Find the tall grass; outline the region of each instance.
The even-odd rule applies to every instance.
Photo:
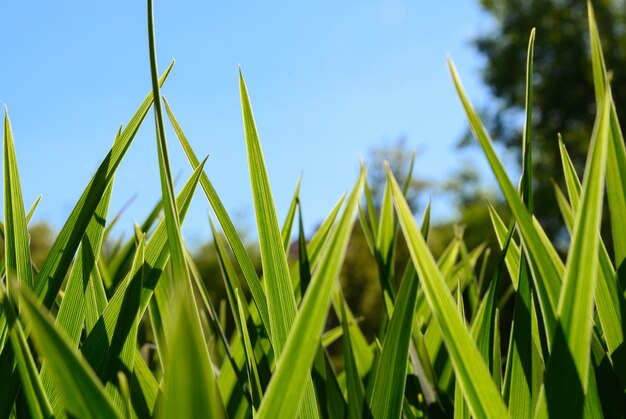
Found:
[[[246,83],[240,72],[242,113],[263,275],[259,277],[231,220],[168,103],[159,92],[172,67],[158,78],[151,0],[147,4],[152,89],[116,140],[81,196],[41,268],[31,261],[27,226],[36,206],[25,211],[10,121],[5,114],[3,143],[5,255],[0,268],[0,417],[252,417],[493,417],[623,417],[626,411],[626,378],[624,264],[626,253],[626,153],[593,13],[589,6],[589,29],[597,111],[583,180],[579,179],[567,154],[565,142],[560,142],[566,192],[554,188],[571,240],[566,260],[562,260],[533,215],[532,129],[533,47],[536,32],[531,32],[528,53],[522,175],[518,186],[509,178],[450,61],[452,78],[471,128],[490,165],[514,218],[507,227],[491,207],[492,224],[500,244],[498,268],[492,278],[482,278],[477,265],[485,248],[468,249],[459,235],[436,260],[427,246],[430,208],[419,227],[404,197],[409,185],[399,185],[388,166],[386,187],[377,213],[363,166],[351,191],[345,195],[310,239],[305,238],[297,187],[287,218],[279,223]],[[106,239],[109,202],[116,172],[151,106],[154,111],[162,201],[125,246],[118,246],[111,257],[101,257],[101,246]],[[389,320],[376,340],[368,343],[344,298],[338,281],[354,224],[358,219],[378,267],[385,313]],[[229,336],[181,237],[180,228],[199,184],[218,221],[210,220],[222,277],[208,280],[223,281],[236,330]],[[194,172],[176,196],[169,165],[165,121],[170,122]],[[599,232],[605,198],[609,206],[614,257],[610,256]],[[396,244],[402,234],[412,257],[403,272],[394,272]],[[339,371],[329,355],[328,346],[339,339],[342,343],[344,363]],[[139,328],[146,329],[155,346],[153,355],[139,348]],[[290,266],[287,256],[294,227],[298,233],[298,259]],[[513,298],[512,319],[500,318],[500,308]],[[333,330],[324,329],[331,310],[341,324]]]

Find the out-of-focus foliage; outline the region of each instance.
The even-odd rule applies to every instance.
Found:
[[[533,157],[535,169],[535,212],[547,232],[553,239],[563,228],[550,179],[562,182],[557,134],[562,133],[579,176],[582,172],[596,110],[592,74],[590,65],[586,2],[578,0],[480,0],[483,9],[491,19],[490,25],[474,41],[475,48],[485,60],[481,75],[493,98],[481,113],[493,139],[516,151],[521,152],[523,117],[525,102],[525,76],[526,48],[530,29],[536,27],[537,39],[534,54],[533,124],[535,151]],[[613,97],[618,109],[626,107],[626,28],[626,3],[622,0],[593,0],[593,5],[599,26],[608,70],[612,72]]]

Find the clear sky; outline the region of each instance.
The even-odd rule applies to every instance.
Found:
[[[420,152],[416,167],[417,175],[442,180],[459,166],[459,158],[453,146],[467,126],[446,67],[446,55],[453,57],[469,94],[477,104],[484,104],[488,97],[480,82],[480,61],[469,41],[488,25],[488,20],[481,14],[477,1],[361,1],[271,2],[233,1],[223,2],[155,0],[155,12],[159,66],[162,72],[173,58],[177,62],[163,90],[197,154],[210,156],[205,169],[233,218],[245,228],[255,228],[238,94],[237,65],[241,65],[249,90],[279,215],[284,216],[299,174],[304,174],[301,192],[306,227],[310,229],[324,217],[341,194],[349,189],[357,177],[359,159],[373,147],[403,137]],[[26,207],[40,194],[44,196],[34,219],[48,221],[59,229],[110,146],[119,124],[127,122],[150,88],[145,5],[143,1],[74,2],[60,0],[55,2],[2,2],[2,64],[0,68],[0,103],[7,105],[12,122]],[[140,223],[158,199],[160,192],[153,118],[149,115],[118,171],[111,208],[113,214],[133,195],[138,194],[117,231],[129,231],[133,218]],[[208,201],[198,192],[182,231],[191,246],[209,238]],[[168,138],[173,172],[187,178],[190,168],[171,129]],[[448,204],[435,196],[433,212],[446,213]]]

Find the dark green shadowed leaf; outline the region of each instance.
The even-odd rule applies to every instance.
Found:
[[[376,418],[388,417],[393,418],[400,418],[406,381],[409,347],[411,338],[413,318],[416,302],[418,283],[416,275],[411,275],[403,279],[394,307],[392,315],[384,337],[382,353],[378,364],[369,403],[372,415]]]
[[[343,338],[343,345],[345,364],[346,383],[348,400],[348,415],[350,419],[359,419],[363,417],[363,412],[365,396],[365,392],[363,384],[360,377],[355,358],[351,341],[349,320],[346,312],[344,300],[342,298],[341,303]]]
[[[88,365],[72,348],[66,337],[55,329],[52,318],[27,290],[20,289],[23,316],[30,329],[39,352],[47,361],[65,410],[77,417],[103,418],[104,419],[122,417],[114,406],[106,394],[104,389],[93,372]]]
[[[152,298],[154,289],[159,282],[169,257],[165,221],[162,220],[147,243],[145,253],[145,267],[143,278],[135,278],[130,271],[120,284],[92,330],[87,336],[81,349],[86,358],[94,370],[99,372],[103,371],[106,359],[115,359],[115,354],[119,354],[121,347],[112,348],[112,338],[117,330],[117,335],[123,338],[130,331],[136,316],[141,318]],[[184,219],[190,204],[203,166],[201,164],[191,176],[180,192],[177,199],[180,220]],[[126,315],[121,317],[129,287],[139,281],[142,286],[140,300],[140,304],[135,314],[131,316],[131,311],[125,311]]]
[[[251,390],[252,401],[255,409],[259,406],[262,395],[262,390],[256,361],[254,356],[254,352],[247,327],[245,312],[241,300],[238,289],[235,289],[235,296],[236,296],[239,319],[241,326],[241,336],[244,342],[244,347],[246,355],[248,372],[248,385]]]
[[[9,337],[12,347],[21,381],[21,388],[28,407],[29,415],[34,418],[52,417],[52,409],[41,381],[37,367],[29,346],[21,323],[17,319],[16,311],[12,301],[8,299],[2,284],[0,284],[0,306],[7,317],[9,329]],[[8,399],[13,400],[13,397],[7,397],[8,393],[2,395]]]
[[[75,261],[71,268],[63,299],[56,318],[55,326],[62,329],[66,334],[74,348],[78,347],[87,311],[91,312],[90,317],[95,317],[99,309],[93,306],[97,304],[96,292],[101,299],[105,299],[103,284],[94,273],[97,269],[96,262],[99,256],[103,238],[103,234],[112,190],[112,182],[107,189],[90,222],[83,238]],[[43,365],[41,374],[43,382],[55,411],[58,415],[61,407],[56,388],[52,385],[53,381],[47,365]]]

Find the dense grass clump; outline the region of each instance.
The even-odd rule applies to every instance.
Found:
[[[0,267],[0,417],[285,417],[521,417],[621,417],[626,411],[625,293],[626,223],[626,150],[612,97],[593,13],[589,8],[591,49],[598,113],[582,181],[578,178],[564,146],[560,141],[566,194],[556,185],[555,191],[571,240],[566,260],[562,260],[533,215],[532,128],[532,65],[534,30],[529,41],[522,179],[517,186],[509,179],[478,116],[464,92],[456,70],[450,61],[451,75],[472,130],[486,156],[513,217],[507,226],[492,208],[492,223],[500,244],[498,269],[491,279],[475,272],[484,248],[468,249],[459,235],[436,261],[427,245],[430,211],[418,227],[404,196],[409,185],[399,185],[387,166],[388,179],[380,209],[376,211],[363,167],[351,191],[340,200],[314,235],[307,240],[303,232],[297,190],[286,219],[280,226],[245,83],[240,75],[243,120],[263,274],[259,277],[234,226],[167,101],[159,93],[172,67],[158,78],[151,0],[147,1],[152,90],[122,130],[80,198],[41,267],[31,261],[27,226],[35,208],[25,211],[9,118],[4,121],[4,226],[5,254]],[[164,216],[155,211],[135,232],[134,238],[105,257],[101,255],[114,176],[151,106],[154,110]],[[387,322],[374,342],[367,342],[343,296],[338,280],[354,224],[358,220],[377,263]],[[229,337],[179,232],[199,184],[218,221],[212,224],[218,261],[224,283],[235,330]],[[173,189],[164,120],[169,120],[194,172],[177,194]],[[605,197],[609,206],[614,255],[609,255],[599,231]],[[403,272],[395,272],[395,248],[401,234],[412,256]],[[331,361],[328,346],[341,341],[344,361],[341,368]],[[291,265],[287,260],[294,223],[298,232],[297,260]],[[331,309],[340,326],[330,330],[324,328]],[[513,306],[512,316],[500,317],[500,309],[507,303]]]

